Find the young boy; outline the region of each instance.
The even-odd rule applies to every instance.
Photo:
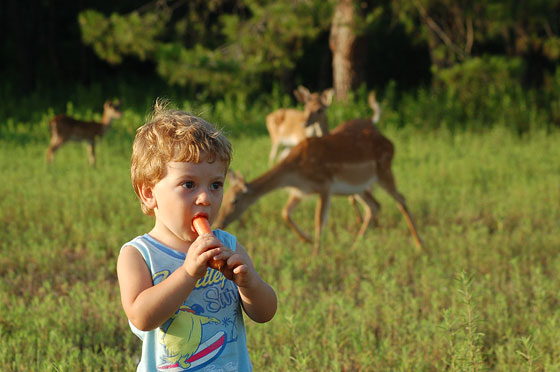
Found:
[[[155,217],[155,225],[151,231],[123,245],[118,259],[117,268],[122,304],[132,330],[142,341],[142,355],[137,371],[186,371],[200,369],[243,372],[252,370],[246,343],[246,335],[241,308],[255,322],[266,322],[272,319],[277,309],[277,299],[274,290],[260,277],[247,253],[232,234],[219,230],[199,236],[192,226],[193,217],[203,216],[212,222],[217,215],[222,201],[224,180],[231,160],[231,143],[207,121],[184,112],[167,109],[160,101],[156,103],[151,121],[139,128],[134,141],[131,165],[131,180],[144,213]],[[208,260],[225,260],[225,264],[219,271],[209,268]]]

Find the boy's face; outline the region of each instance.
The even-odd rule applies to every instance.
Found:
[[[212,163],[203,161],[199,163],[185,162],[169,162],[167,168],[167,175],[153,186],[152,192],[155,203],[154,211],[156,219],[156,228],[158,237],[165,243],[173,246],[173,243],[180,243],[177,239],[190,242],[196,239],[197,235],[192,228],[192,218],[199,215],[206,216],[211,224],[217,215],[222,201],[226,170],[226,164],[218,160]]]

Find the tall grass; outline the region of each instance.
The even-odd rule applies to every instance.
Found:
[[[374,191],[382,206],[378,225],[351,249],[358,226],[345,198],[334,198],[320,256],[314,260],[309,246],[300,242],[284,224],[279,213],[288,193],[280,190],[265,196],[247,211],[241,220],[228,227],[250,253],[262,276],[273,285],[279,296],[279,312],[271,323],[262,325],[247,321],[249,349],[256,371],[555,371],[560,369],[560,316],[557,310],[560,266],[558,223],[560,219],[560,132],[535,128],[521,136],[501,125],[484,131],[420,130],[415,126],[399,127],[390,120],[382,129],[397,147],[393,168],[399,189],[406,197],[427,249],[417,255],[405,222],[392,200],[381,191]],[[83,144],[70,144],[60,150],[50,166],[43,161],[48,140],[46,128],[50,110],[30,114],[35,123],[12,117],[11,125],[3,122],[0,143],[1,194],[0,209],[0,364],[5,371],[133,371],[140,355],[140,343],[130,331],[120,301],[114,266],[121,244],[150,229],[153,221],[141,213],[128,179],[130,148],[135,128],[143,121],[150,107],[130,106],[99,145],[96,168],[90,168]],[[269,144],[264,127],[265,103],[245,104],[232,98],[230,102],[207,106],[178,99],[177,106],[198,112],[222,126],[231,136],[235,151],[232,168],[243,172],[249,181],[266,170]],[[353,116],[369,116],[367,106],[356,104],[355,109],[335,105],[329,113],[330,125]],[[293,215],[306,231],[312,231],[315,200],[312,196]],[[88,108],[69,105],[76,116],[94,118],[100,111],[93,104]],[[394,118],[399,112],[387,109],[387,118]]]

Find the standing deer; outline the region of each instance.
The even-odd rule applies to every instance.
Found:
[[[48,162],[52,162],[55,152],[64,144],[69,141],[84,141],[88,143],[89,160],[91,165],[95,165],[95,143],[96,137],[102,137],[110,127],[113,119],[122,117],[122,113],[120,109],[120,101],[112,102],[108,100],[104,104],[104,110],[102,118],[100,122],[78,120],[63,114],[57,115],[49,122],[51,133],[51,137],[50,144],[46,153],[46,158]]]
[[[295,98],[304,104],[304,110],[281,108],[267,115],[266,120],[266,124],[272,144],[269,156],[269,166],[273,164],[278,152],[280,145],[286,147],[279,157],[279,160],[286,156],[289,149],[308,137],[315,137],[325,135],[328,131],[328,125],[326,113],[326,108],[331,104],[334,91],[333,89],[324,90],[321,94],[317,93],[311,93],[306,87],[300,86],[294,92]]]
[[[322,137],[308,138],[293,148],[287,156],[268,171],[247,184],[242,176],[230,173],[230,186],[224,195],[222,206],[216,221],[217,228],[223,228],[241,216],[243,212],[265,194],[280,188],[287,187],[291,188],[288,200],[283,209],[282,216],[291,229],[305,242],[314,242],[314,256],[318,253],[322,229],[326,225],[331,195],[354,195],[364,207],[364,217],[357,237],[363,236],[373,217],[378,213],[380,206],[371,193],[369,188],[377,182],[396,202],[406,219],[418,249],[422,250],[422,243],[408,209],[404,196],[397,190],[391,167],[395,146],[367,119],[355,119],[343,123],[329,134]],[[291,218],[291,214],[305,194],[319,194],[315,215],[315,235],[313,240],[298,227]]]

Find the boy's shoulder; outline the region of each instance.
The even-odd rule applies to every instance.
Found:
[[[142,247],[147,246],[149,243],[148,239],[149,235],[148,234],[144,234],[142,235],[136,236],[136,237],[127,242],[122,245],[121,250],[122,251],[125,247],[130,246],[131,246],[138,249]]]

